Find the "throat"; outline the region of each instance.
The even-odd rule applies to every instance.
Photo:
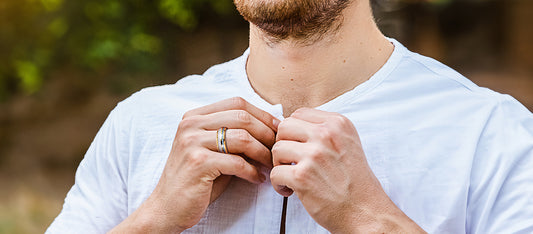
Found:
[[[288,118],[292,113],[301,108],[305,108],[303,107],[310,108],[315,108],[323,104],[324,103],[311,104],[308,102],[303,102],[305,101],[299,102],[294,102],[294,100],[290,100],[292,101],[282,102],[284,101],[280,102],[283,108],[283,116],[284,118]]]
[[[379,30],[373,19],[371,8],[367,1],[353,1],[361,3],[351,4],[343,11],[342,22],[334,33],[325,35],[321,39],[310,44],[302,44],[290,38],[276,42],[265,39],[265,32],[250,23],[250,51],[246,63],[246,71],[250,84],[258,95],[271,104],[281,104],[284,109],[284,116],[288,116],[297,109],[303,107],[315,108],[330,101],[356,87],[366,81],[384,65],[392,53],[394,46]]]
[[[297,85],[298,87],[293,87],[290,84],[286,85],[280,85],[284,88],[273,89],[268,91],[260,88],[262,87],[255,88],[256,86],[251,82],[256,93],[268,102],[272,104],[281,104],[283,108],[283,116],[286,117],[290,116],[293,112],[300,108],[306,107],[307,108],[315,108],[331,101],[356,87],[356,85],[346,85],[343,87],[332,87],[332,85],[325,85],[321,87],[313,87],[308,84]],[[299,87],[306,87],[304,90]]]
[[[280,55],[278,59],[268,53],[267,55],[261,54],[257,51],[251,50],[248,58],[246,72],[247,70],[248,79],[255,92],[265,100],[271,104],[281,104],[284,109],[285,118],[299,108],[304,107],[314,108],[322,105],[351,90],[368,80],[386,61],[392,50],[392,45],[389,43],[391,47],[389,52],[379,59],[379,63],[373,64],[376,59],[368,59],[361,61],[362,57],[352,58],[348,55],[325,55],[321,57],[315,54],[310,54],[307,56],[302,55],[294,57]],[[272,52],[275,56],[277,53]],[[360,55],[354,52],[353,54]]]
[[[272,102],[281,104],[283,108],[283,115],[285,118],[289,117],[292,113],[296,111],[297,109],[305,107],[312,108],[320,106],[323,103],[313,103],[304,96],[284,95],[284,96],[280,98],[277,100],[271,100]]]

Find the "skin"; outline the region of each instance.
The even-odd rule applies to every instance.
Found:
[[[196,224],[200,219],[210,203],[220,196],[230,182],[233,175],[254,183],[261,183],[265,181],[265,175],[261,174],[258,168],[262,166],[272,168],[271,153],[270,149],[275,142],[275,134],[279,120],[267,113],[251,105],[241,98],[232,98],[187,112],[180,123],[174,141],[173,146],[159,182],[151,195],[140,207],[109,233],[178,233]],[[218,129],[224,126],[229,128],[226,134],[229,154],[218,153],[215,139]],[[254,160],[248,162],[244,158]]]
[[[351,122],[340,114],[321,111],[309,108],[321,105],[354,88],[371,77],[386,62],[394,47],[381,33],[373,21],[368,0],[354,1],[343,11],[339,28],[311,43],[289,36],[277,41],[254,24],[250,24],[250,54],[247,64],[248,78],[256,92],[271,104],[283,104],[285,120],[281,123],[274,117],[239,98],[232,98],[187,112],[179,125],[171,152],[160,180],[150,197],[133,213],[110,232],[115,233],[178,233],[195,225],[200,219],[208,207],[225,189],[234,175],[253,183],[260,183],[265,180],[259,171],[262,166],[272,168],[270,178],[275,190],[283,196],[297,195],[307,211],[315,221],[333,233],[425,233],[422,229],[399,209],[389,198],[368,165],[357,131]],[[217,128],[228,127],[227,140],[230,155],[218,154],[215,141]]]
[[[300,108],[282,122],[279,126],[275,144],[272,149],[274,167],[271,172],[271,182],[277,192],[286,197],[296,194],[307,211],[315,221],[333,233],[423,233],[423,231],[399,209],[393,203],[384,191],[369,167],[357,132],[350,120],[340,114],[321,111],[309,108]]]
[[[308,42],[315,41],[335,29],[342,12],[351,0],[277,0],[273,1],[253,0],[234,0],[237,9],[246,20],[258,27],[272,39],[277,42],[290,38]]]
[[[382,34],[374,23],[368,0],[366,1],[356,1],[349,5],[343,12],[343,20],[338,30],[324,36],[322,40],[309,45],[305,42],[294,38],[272,43],[268,36],[257,26],[250,24],[250,53],[247,65],[247,72],[250,82],[257,93],[270,103],[281,103],[284,109],[284,115],[288,116],[297,109],[303,107],[317,107],[352,89],[367,80],[383,66],[393,51],[393,46]]]

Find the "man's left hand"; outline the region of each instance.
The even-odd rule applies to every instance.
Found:
[[[406,231],[423,231],[398,208],[389,198],[368,165],[357,131],[350,120],[340,114],[321,111],[308,108],[303,108],[296,111],[279,125],[275,143],[272,149],[273,163],[274,167],[271,172],[271,182],[277,192],[288,198],[294,191],[307,211],[315,221],[330,231],[337,233]]]

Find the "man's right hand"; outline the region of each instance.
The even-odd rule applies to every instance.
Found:
[[[186,113],[180,123],[165,167],[159,182],[151,195],[139,208],[110,232],[142,232],[173,233],[180,232],[195,225],[201,218],[210,203],[220,196],[234,175],[253,183],[261,183],[265,181],[265,176],[260,171],[260,165],[272,168],[272,159],[270,150],[275,142],[275,137],[279,120],[245,101],[244,99],[236,97],[192,110]],[[217,130],[222,127],[227,127],[226,138],[228,154],[218,153],[217,142]]]

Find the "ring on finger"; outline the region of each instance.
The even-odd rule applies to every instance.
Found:
[[[228,152],[226,140],[226,132],[228,128],[224,127],[222,127],[217,130],[217,144],[218,152],[227,154]]]

